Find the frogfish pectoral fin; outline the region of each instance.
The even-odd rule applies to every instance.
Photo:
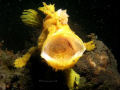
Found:
[[[86,43],[84,43],[85,46],[87,51],[89,51],[93,50],[96,46],[95,47],[95,43],[92,39],[92,41],[90,41]]]
[[[34,47],[31,47],[25,55],[22,56],[24,57],[21,57],[15,60],[14,65],[14,67],[21,68],[26,65],[29,60],[31,56],[36,50],[38,48]]]

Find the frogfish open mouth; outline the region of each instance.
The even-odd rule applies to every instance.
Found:
[[[69,33],[68,30],[66,31],[63,29],[58,29],[57,32],[53,33],[52,35],[48,36],[44,43],[42,48],[41,57],[45,59],[49,65],[56,69],[63,69],[72,67],[82,55],[85,50],[84,44],[83,43],[81,39],[76,35],[72,32],[70,31]]]

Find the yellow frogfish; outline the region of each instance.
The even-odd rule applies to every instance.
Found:
[[[90,51],[91,50],[95,48],[95,45],[93,41],[91,41],[87,43],[83,43],[83,42],[80,37],[77,36],[70,28],[68,24],[68,19],[69,15],[66,12],[68,11],[60,9],[56,11],[54,5],[48,5],[45,3],[43,3],[44,7],[39,7],[38,10],[39,10],[47,16],[43,19],[43,22],[40,18],[39,20],[39,15],[36,11],[31,9],[25,10],[24,11],[22,16],[21,17],[22,21],[27,25],[35,27],[39,26],[38,27],[42,25],[42,32],[40,36],[38,38],[38,43],[37,47],[31,47],[27,53],[22,57],[15,60],[14,65],[15,63],[15,67],[19,68],[25,66],[28,61],[30,57],[35,51],[37,49],[41,50],[40,51],[40,55],[46,62],[46,63],[57,71],[58,70],[65,70],[74,66],[85,51],[86,50]],[[71,72],[75,72],[73,71],[71,70]],[[74,75],[76,75],[75,73]],[[73,85],[73,82],[72,83]]]

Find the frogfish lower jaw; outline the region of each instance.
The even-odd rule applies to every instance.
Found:
[[[75,65],[75,64],[82,55],[85,50],[85,49],[84,45],[82,41],[78,36],[73,33],[58,31],[60,32],[55,33],[52,35],[48,35],[48,36],[43,45],[41,53],[41,57],[45,59],[48,64],[49,65],[57,70],[61,70],[69,68]]]

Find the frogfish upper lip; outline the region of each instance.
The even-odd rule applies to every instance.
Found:
[[[54,68],[58,70],[60,69],[61,70],[68,68],[69,68],[75,65],[75,64],[82,55],[85,50],[85,49],[84,45],[82,41],[78,36],[73,33],[66,32],[62,32],[62,30],[57,30],[59,31],[53,34],[54,35],[49,35],[45,41],[42,48],[41,57],[45,59],[48,64],[49,65]]]

